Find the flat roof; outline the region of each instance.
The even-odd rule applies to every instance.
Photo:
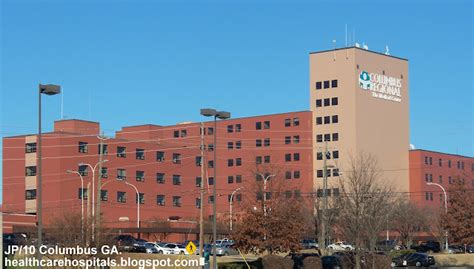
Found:
[[[362,51],[376,54],[401,60],[408,61],[408,59],[391,55],[388,55],[383,53],[370,50],[367,50],[359,47],[353,46],[349,46],[351,47],[345,47],[333,49],[320,51],[311,52],[308,54],[313,54],[324,53],[341,50],[350,49],[357,49]]]
[[[409,151],[421,151],[434,153],[439,154],[455,156],[466,158],[469,158],[474,159],[474,157],[468,156],[457,154],[448,153],[436,151],[423,149],[412,149]]]

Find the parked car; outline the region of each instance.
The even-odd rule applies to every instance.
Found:
[[[217,240],[216,241],[216,245],[221,245],[225,243],[234,243],[234,240],[229,239],[227,238],[223,238],[225,239]]]
[[[134,246],[138,246],[137,239],[130,235],[120,235],[114,238],[114,239],[119,250],[128,251],[132,251],[134,248]]]
[[[322,260],[322,265],[323,269],[338,269],[343,268],[342,265],[342,263],[339,257],[335,256],[324,256],[320,259]]]
[[[436,241],[433,241],[429,240],[431,241],[422,242],[421,244],[412,246],[411,249],[413,249],[417,251],[418,252],[436,252],[434,253],[440,252],[441,248],[440,247],[440,243]]]
[[[176,254],[187,255],[190,253],[187,253],[187,252],[184,245],[180,244],[171,243],[167,243],[163,246],[162,247],[163,249],[169,252],[169,254]]]
[[[216,249],[216,255],[219,256],[238,255],[239,253],[237,249],[236,250],[233,243],[224,243],[222,244],[217,246]],[[213,253],[212,250],[211,253]]]
[[[392,250],[399,250],[400,248],[399,246],[398,248],[395,240],[382,240],[384,241],[379,241],[376,246],[377,250],[381,251],[388,252]]]
[[[303,239],[301,242],[302,248],[305,249],[318,249],[319,247],[317,242],[313,239]]]
[[[398,267],[403,266],[401,267],[409,266],[424,267],[428,267],[435,264],[435,260],[433,256],[430,256],[425,253],[421,253],[417,252],[418,253],[412,253],[406,254],[393,258],[391,263],[392,267]]]
[[[474,253],[474,245],[470,245],[466,246],[466,252],[468,253],[472,253],[470,254]]]
[[[336,242],[329,245],[328,244],[328,249],[332,250],[336,250],[340,251],[344,250],[348,251],[349,250],[354,250],[354,247],[351,245],[345,242]]]
[[[174,251],[170,250],[169,248],[165,248],[165,246],[167,243],[160,242],[156,242],[155,245],[158,251],[158,254],[174,254]]]
[[[155,243],[148,242],[143,245],[145,249],[145,252],[148,253],[158,253],[158,249]]]
[[[464,247],[459,245],[449,245],[448,248],[447,252],[450,254],[457,254],[464,253]]]

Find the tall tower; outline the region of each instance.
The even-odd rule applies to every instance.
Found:
[[[409,161],[409,103],[408,60],[355,47],[310,53],[310,109],[313,113],[314,157],[314,183],[315,189],[322,188],[323,180],[322,174],[323,164],[323,153],[326,140],[331,153],[328,157],[327,164],[337,166],[342,173],[347,166],[350,156],[363,152],[373,154],[377,159],[377,163],[383,180],[388,181],[399,191],[408,191],[409,185],[408,165]],[[337,183],[337,171],[332,168],[328,179],[329,189]]]

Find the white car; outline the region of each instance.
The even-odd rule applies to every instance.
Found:
[[[335,243],[329,244],[327,248],[331,250],[344,251],[344,250],[348,251],[350,250],[354,250],[354,247],[351,245],[345,242],[337,242]]]
[[[168,248],[165,248],[166,243],[156,242],[155,245],[158,251],[158,254],[174,254],[174,251]]]
[[[162,248],[163,250],[168,252],[168,254],[176,254],[185,255],[189,255],[189,254],[186,250],[184,245],[181,244],[167,243],[162,246]],[[165,253],[164,251],[163,253]]]

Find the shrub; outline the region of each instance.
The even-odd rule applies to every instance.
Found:
[[[319,257],[311,256],[310,257],[306,257],[303,261],[303,268],[306,269],[321,269],[322,267],[322,262],[320,258]]]
[[[274,255],[267,255],[262,258],[263,269],[292,269],[293,267],[293,262],[291,258],[285,258],[280,256]]]

